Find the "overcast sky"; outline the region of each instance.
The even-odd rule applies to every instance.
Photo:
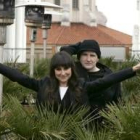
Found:
[[[118,30],[131,35],[133,34],[133,28],[136,22],[137,17],[136,6],[136,1],[138,0],[96,0],[96,4],[98,8],[98,10],[102,12],[107,18],[107,26],[114,29]]]

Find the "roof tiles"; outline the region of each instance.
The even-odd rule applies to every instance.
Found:
[[[101,44],[104,45],[131,45],[132,43],[132,36],[126,34],[110,28],[105,26],[99,25],[96,27],[91,27],[86,25],[82,23],[71,23],[71,26],[61,26],[61,23],[52,23],[51,29],[48,30],[48,33],[47,44],[54,45],[64,45],[73,44],[77,42],[81,41],[85,39],[93,39],[99,42],[100,46]],[[41,29],[38,29],[37,38],[36,44],[43,44],[42,33]],[[29,44],[29,30],[28,28],[27,37],[27,41]]]

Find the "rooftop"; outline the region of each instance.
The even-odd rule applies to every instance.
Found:
[[[132,45],[132,36],[128,35],[124,33],[110,28],[102,25],[98,25],[97,27],[91,27],[86,25],[82,23],[71,23],[71,26],[61,26],[61,23],[52,23],[51,29],[48,30],[48,35],[47,44],[54,45],[58,45],[56,46],[63,45],[73,44],[80,41],[81,41],[85,39],[93,39],[97,41],[101,45]],[[38,29],[37,38],[36,44],[43,44],[42,33],[41,29]],[[27,42],[30,43],[29,38],[29,31],[28,29],[27,36]]]

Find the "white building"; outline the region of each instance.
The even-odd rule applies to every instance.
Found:
[[[136,58],[140,58],[140,0],[137,0],[136,6],[137,4],[136,9],[137,18],[136,23],[134,27],[133,41],[132,50],[132,56],[134,56]]]
[[[131,40],[131,36],[127,36],[127,35],[112,29],[106,28],[106,24],[107,20],[105,16],[104,16],[102,12],[98,11],[95,0],[42,0],[42,2],[48,2],[53,3],[58,5],[62,5],[63,9],[57,11],[62,12],[62,16],[54,15],[53,16],[53,23],[60,23],[60,26],[68,28],[71,26],[73,26],[72,23],[82,24],[86,26],[91,28],[91,31],[98,30],[98,34],[103,34],[99,37],[97,37],[92,34],[92,36],[88,37],[87,35],[86,37],[92,39],[96,39],[99,43],[101,47],[102,52],[102,56],[105,57],[113,56],[117,60],[124,60],[126,56],[126,48],[128,53],[128,48],[125,46],[129,47],[132,45]],[[17,7],[16,12],[15,24],[10,27],[8,27],[7,39],[7,43],[5,46],[5,54],[7,54],[5,58],[5,61],[13,61],[17,58],[18,62],[25,62],[28,56],[27,57],[26,49],[30,47],[29,42],[26,37],[26,29],[24,21],[24,8],[18,8]],[[48,40],[52,40],[48,38],[47,42],[49,43],[47,44],[56,48],[62,45],[65,45],[71,43],[75,43],[75,41],[80,41],[87,38],[83,37],[80,36],[79,40],[71,41],[65,42],[67,43],[61,41],[57,44],[55,43],[60,40],[56,40],[50,41]],[[43,40],[42,42],[37,41],[36,46],[36,48],[42,49]],[[16,0],[16,4],[25,1],[23,2],[30,1],[39,1],[37,0]],[[53,28],[53,24],[51,30],[50,28],[50,32],[54,33]],[[106,40],[104,41],[102,38],[104,35]],[[60,39],[60,34],[56,37]],[[60,33],[63,33],[62,29]],[[51,9],[47,9],[45,10],[49,10]]]
[[[100,12],[97,10],[96,1],[94,0],[43,0],[41,1],[45,1],[53,3],[57,5],[61,5],[63,8],[63,16],[61,17],[55,16],[53,17],[53,21],[58,21],[62,22],[61,25],[68,26],[69,26],[71,22],[84,23],[87,25],[92,26],[97,26],[97,24],[107,25],[106,24],[107,20],[105,16]]]

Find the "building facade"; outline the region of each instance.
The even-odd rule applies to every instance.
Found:
[[[33,1],[46,2],[50,2],[61,6],[64,8],[61,10],[57,10],[57,12],[61,12],[63,15],[52,15],[52,24],[51,29],[47,30],[47,40],[46,56],[51,57],[53,53],[59,51],[60,46],[72,44],[81,41],[85,39],[94,39],[98,41],[100,45],[103,57],[114,57],[116,60],[121,61],[125,60],[127,54],[129,54],[129,51],[132,45],[132,37],[123,33],[112,29],[108,27],[106,27],[107,19],[103,13],[99,11],[96,5],[96,0],[16,0],[16,4],[24,2]],[[16,58],[20,62],[25,62],[30,59],[30,49],[31,45],[30,38],[30,28],[25,27],[24,16],[24,12],[25,14],[24,8],[16,8],[16,13],[15,24],[11,25],[11,27],[8,27],[7,39],[7,43],[5,47],[5,52],[6,56],[5,61],[15,61]],[[37,40],[35,43],[35,58],[43,58],[43,44],[42,29],[38,29],[37,34]],[[50,11],[55,9],[47,9],[44,10]]]
[[[137,57],[135,58],[140,58],[140,0],[135,1],[137,2],[136,5],[136,12],[137,16],[136,21],[134,28],[133,38],[132,42],[133,40],[132,51],[132,56]]]

